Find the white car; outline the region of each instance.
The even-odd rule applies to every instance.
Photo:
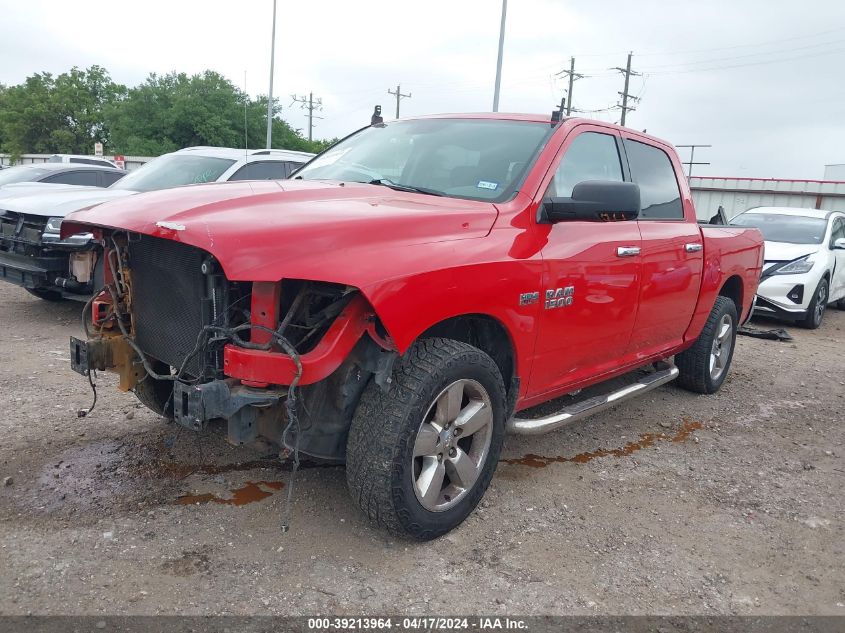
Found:
[[[117,168],[117,165],[112,161],[103,157],[67,154],[54,154],[46,161],[49,163],[66,163],[93,165],[96,166]]]
[[[731,224],[758,228],[765,238],[765,260],[756,299],[755,314],[776,317],[794,321],[807,328],[814,329],[820,327],[827,304],[834,304],[841,309],[845,309],[845,213],[813,209],[765,207],[757,207],[749,210],[733,218]]]
[[[68,298],[86,301],[95,288],[93,261],[95,246],[88,234],[60,239],[61,222],[68,214],[109,200],[173,187],[204,183],[243,180],[284,179],[313,156],[307,153],[283,150],[253,150],[207,147],[191,147],[158,157],[126,175],[112,185],[104,188],[80,186],[64,187],[40,183],[30,183],[27,188],[13,191],[0,190],[0,280],[22,286],[36,296],[49,300]]]

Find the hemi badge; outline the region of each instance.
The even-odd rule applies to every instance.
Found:
[[[530,305],[538,302],[539,298],[539,292],[530,292],[526,293],[519,294],[519,306]]]

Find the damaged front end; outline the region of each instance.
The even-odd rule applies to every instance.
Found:
[[[63,298],[85,301],[95,289],[98,279],[102,279],[102,263],[96,256],[96,244],[92,242],[90,234],[71,235],[63,239],[59,236],[60,217],[49,218],[38,215],[0,209],[0,280],[24,287],[39,297],[56,299]]]
[[[356,288],[339,284],[288,279],[272,282],[230,281],[212,254],[178,241],[134,233],[99,231],[95,234],[102,248],[104,287],[86,305],[83,316],[87,340],[71,339],[72,369],[92,379],[92,372],[106,370],[119,374],[121,391],[133,390],[144,405],[194,431],[204,430],[212,420],[225,420],[229,442],[245,444],[260,435],[315,457],[343,460],[347,429],[361,393],[370,380],[387,381],[396,352],[368,302]]]

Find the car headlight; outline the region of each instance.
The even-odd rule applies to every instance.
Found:
[[[59,233],[60,231],[61,225],[63,218],[61,217],[50,217],[47,222],[45,232],[54,233]]]
[[[813,267],[815,263],[811,255],[808,255],[799,259],[795,260],[776,270],[774,274],[778,275],[783,274],[801,274],[809,272]]]

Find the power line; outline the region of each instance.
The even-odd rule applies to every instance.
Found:
[[[640,100],[629,93],[629,84],[631,75],[638,76],[642,74],[631,70],[631,62],[633,53],[629,51],[627,58],[627,64],[625,68],[616,67],[612,69],[623,73],[625,78],[623,92],[617,93],[622,96],[622,102],[619,106],[621,110],[621,126],[625,125],[627,112],[635,110],[633,106],[628,106],[628,99],[635,102]]]
[[[644,52],[638,52],[639,57],[647,56],[652,57],[669,57],[686,54],[693,54],[770,46],[777,46],[777,52],[783,50],[783,43],[811,38],[815,38],[833,33],[839,33],[845,30],[845,26],[832,29],[786,38],[781,38],[761,42],[695,49],[669,50]],[[575,57],[592,57],[596,58],[616,56],[624,53],[624,51],[609,51],[605,52],[578,52]],[[560,61],[543,67],[550,68],[559,67]],[[759,53],[767,54],[773,51]]]
[[[570,66],[569,70],[563,70],[556,74],[559,76],[563,75],[568,77],[569,86],[567,91],[566,114],[568,116],[572,113],[573,93],[573,85],[575,80],[584,78],[584,74],[579,74],[574,72],[575,63],[575,59],[573,56],[570,60]]]
[[[693,165],[710,165],[710,162],[695,162],[694,160],[695,148],[711,148],[713,145],[705,144],[683,144],[674,146],[677,148],[690,148],[690,160],[682,163],[688,166],[687,175],[689,179],[692,175],[692,169]]]
[[[314,110],[322,110],[322,99],[320,98],[314,100],[312,92],[309,92],[307,99],[305,96],[299,97],[296,95],[292,95],[292,103],[301,103],[302,109],[306,109],[308,112],[308,140],[312,142],[313,130],[313,121],[314,117],[319,119],[323,117],[318,117],[313,114]]]
[[[404,94],[401,93],[401,85],[397,83],[396,91],[394,92],[388,89],[388,94],[396,96],[396,119],[400,118],[399,117],[400,109],[400,102],[401,98],[412,98],[412,93]]]

